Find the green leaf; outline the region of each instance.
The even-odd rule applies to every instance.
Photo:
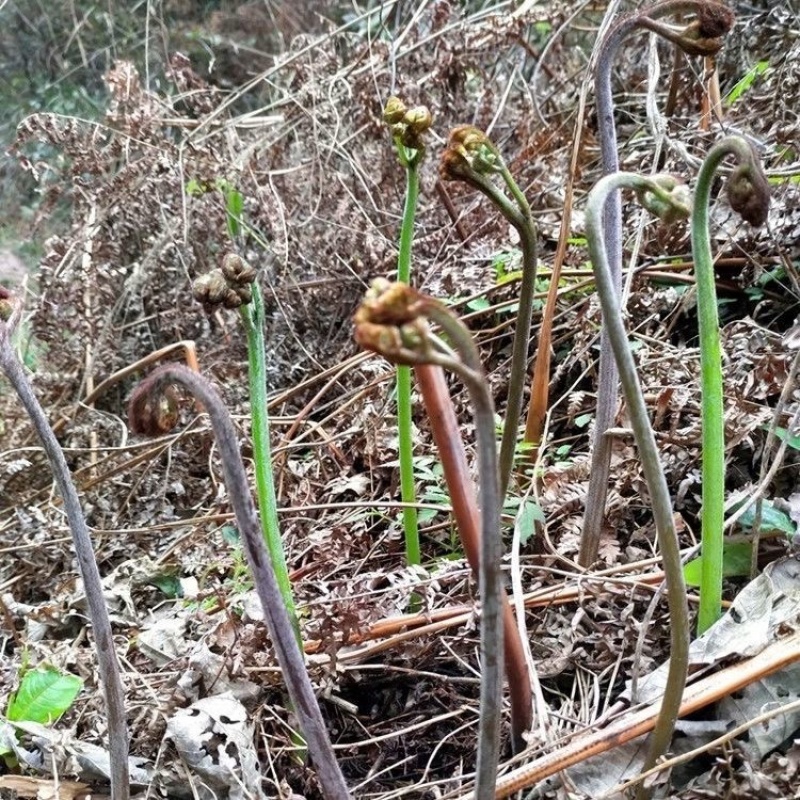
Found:
[[[761,518],[759,532],[761,534],[777,531],[785,533],[790,537],[794,537],[796,533],[796,526],[793,520],[785,513],[775,508],[771,501],[763,500],[761,504]],[[742,527],[753,528],[756,512],[756,504],[752,504],[739,519],[739,523]],[[741,506],[741,502],[736,505]]]
[[[775,431],[775,436],[783,441],[785,441],[788,446],[796,450],[800,450],[800,437],[790,432],[784,428],[776,426]],[[761,426],[762,430],[768,431],[770,427],[765,425]]]
[[[180,581],[177,575],[166,573],[155,573],[147,578],[147,582],[159,589],[163,594],[169,598],[179,598],[183,596],[183,592]]]
[[[491,304],[489,300],[486,297],[482,296],[471,300],[466,304],[468,308],[472,311],[478,312],[483,311],[489,308]]]
[[[750,575],[752,546],[750,542],[736,542],[723,545],[723,576],[728,577]],[[684,572],[686,583],[691,586],[701,586],[702,556],[688,562],[684,568]]]
[[[419,525],[424,525],[429,523],[436,517],[439,512],[435,509],[426,507],[418,509],[417,514],[417,520]]]
[[[496,285],[500,286],[513,281],[521,281],[522,277],[522,270],[514,270],[498,276],[496,280]]]
[[[206,192],[206,188],[196,179],[190,179],[186,184],[185,189],[186,193],[190,196],[200,196]]]
[[[228,230],[231,238],[235,239],[239,234],[241,230],[241,221],[244,205],[243,196],[241,192],[231,187],[227,187],[225,193]]]
[[[241,546],[241,538],[238,529],[231,525],[224,525],[221,529],[222,540],[231,547],[237,547]]]
[[[10,699],[6,716],[9,721],[26,721],[47,724],[56,720],[72,705],[83,685],[82,679],[69,673],[63,673],[49,665],[44,665],[26,673],[22,679],[19,689]]]
[[[520,530],[520,543],[524,546],[535,532],[537,522],[542,523],[545,521],[545,516],[540,506],[535,501],[526,501],[517,518],[517,524]]]
[[[758,61],[748,71],[729,93],[725,99],[726,105],[731,106],[735,104],[739,98],[749,90],[757,78],[761,76],[769,68],[769,61]]]

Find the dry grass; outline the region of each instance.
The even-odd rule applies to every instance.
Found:
[[[231,249],[219,180],[242,191],[249,234],[236,247],[260,272],[268,306],[269,382],[282,525],[315,680],[346,775],[359,798],[432,798],[463,787],[473,767],[477,688],[475,589],[460,558],[436,472],[422,472],[426,571],[403,567],[390,376],[386,363],[355,353],[348,321],[369,279],[393,274],[404,181],[379,116],[389,93],[430,106],[438,138],[459,122],[488,127],[535,210],[545,268],[555,253],[570,166],[578,89],[587,76],[601,10],[556,2],[515,13],[503,4],[465,13],[439,2],[360,18],[348,26],[297,38],[275,59],[240,60],[236,87],[211,85],[195,64],[174,56],[158,92],[148,90],[134,65],[121,60],[107,75],[109,108],[98,122],[41,113],[21,122],[15,153],[44,189],[40,218],[66,202],[70,225],[45,243],[24,346],[37,388],[59,430],[93,529],[125,664],[134,753],[159,767],[149,778],[156,789],[180,796],[186,769],[163,734],[174,710],[224,687],[240,691],[249,706],[267,794],[318,796],[310,773],[292,757],[291,723],[271,649],[249,595],[208,426],[202,414],[187,409],[179,432],[148,443],[130,439],[123,420],[133,375],[84,403],[107,377],[177,341],[194,341],[202,371],[219,382],[248,442],[246,352],[236,317],[224,311],[208,318],[191,299],[191,283]],[[529,604],[525,622],[550,713],[542,748],[602,717],[633,670],[645,672],[663,660],[667,626],[663,603],[652,607],[654,536],[636,453],[624,436],[616,443],[607,529],[597,573],[579,577],[574,563],[586,484],[599,315],[582,242],[581,200],[597,175],[597,149],[590,115],[573,175],[576,194],[555,322],[548,430],[533,495],[546,515],[546,529],[522,545],[518,578]],[[757,235],[734,224],[723,204],[715,210],[720,281],[724,291],[729,489],[747,489],[757,478],[764,432],[792,359],[781,338],[796,314],[797,183],[777,183],[769,231]],[[41,455],[21,414],[5,390],[0,398],[0,551],[10,556],[0,567],[6,625],[0,686],[10,690],[24,653],[68,667],[96,686],[63,520]],[[629,322],[673,493],[691,546],[699,500],[698,366],[688,235],[628,214]],[[448,185],[455,221],[441,201],[434,145],[423,169],[413,272],[418,287],[455,303],[479,338],[502,415],[516,282],[498,283],[492,263],[514,247],[507,226],[471,193]],[[649,85],[646,40],[634,42],[618,72],[622,166],[692,175],[711,138],[697,129],[703,83],[695,63],[680,67],[675,115],[661,118],[673,56],[659,50],[662,79]],[[740,25],[719,63],[723,95],[751,65],[746,54],[757,52],[777,66],[726,114],[725,127],[746,130],[762,142],[771,175],[797,174],[795,44],[787,54],[777,10]],[[100,742],[104,720],[96,692],[86,691],[67,721],[73,741]],[[435,464],[426,419],[417,416],[420,467]],[[160,626],[169,627],[159,656],[136,642]],[[777,497],[797,480],[797,464],[790,460],[773,489]],[[524,503],[531,479],[522,473],[514,493]],[[716,772],[707,786],[728,787],[734,779]],[[184,600],[163,592],[182,580]]]

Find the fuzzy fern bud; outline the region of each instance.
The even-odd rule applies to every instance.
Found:
[[[388,125],[392,126],[402,122],[407,110],[405,104],[397,96],[393,96],[388,99],[383,111],[383,119]]]
[[[472,125],[462,125],[451,130],[447,147],[442,156],[440,167],[441,177],[446,180],[469,180],[472,172],[481,175],[502,172],[503,163],[498,150],[484,132]]]
[[[408,109],[400,99],[394,96],[389,98],[383,112],[383,119],[389,127],[400,159],[404,166],[413,167],[419,164],[425,154],[425,145],[423,136],[430,128],[432,124],[432,114],[426,106],[419,106]]]
[[[769,184],[761,168],[759,161],[754,154],[752,161],[738,164],[732,171],[727,181],[726,190],[729,203],[732,209],[741,215],[744,220],[755,227],[763,225],[766,221],[769,213],[770,191]]]
[[[227,282],[232,286],[250,284],[254,282],[258,272],[236,253],[229,253],[224,256],[221,266],[221,272]]]
[[[164,382],[158,382],[155,386],[153,391],[135,391],[129,404],[128,415],[129,428],[136,434],[153,437],[163,435],[172,430],[177,425],[179,414],[178,394],[174,385]]]
[[[229,309],[235,309],[250,303],[252,299],[252,284],[257,276],[257,271],[249,265],[246,261],[236,254],[228,253],[223,259],[221,267],[212,270],[196,279],[193,284],[193,292],[195,299],[203,304],[207,312],[211,312],[220,306]]]
[[[648,187],[637,191],[637,196],[641,205],[668,225],[690,217],[692,206],[692,200],[689,188],[676,177],[668,174],[661,174],[652,177],[650,181],[652,188]]]
[[[677,41],[679,45],[688,55],[709,56],[715,55],[723,47],[723,37],[732,29],[735,19],[734,13],[724,5],[714,2],[707,2],[702,4],[698,10],[697,18],[682,31]]]
[[[356,341],[363,348],[382,355],[394,363],[411,365],[425,362],[429,329],[421,313],[424,307],[424,300],[414,289],[400,282],[390,283],[383,279],[377,279],[373,283],[353,319],[355,327],[354,334]]]

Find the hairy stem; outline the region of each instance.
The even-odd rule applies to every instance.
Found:
[[[476,346],[467,328],[440,303],[403,284],[378,280],[374,283],[354,317],[356,340],[364,347],[385,356],[396,363],[413,365],[430,364],[446,368],[458,374],[467,386],[474,408],[477,441],[481,516],[481,545],[479,579],[482,604],[481,625],[481,686],[476,799],[488,800],[493,797],[499,759],[499,730],[501,710],[504,635],[502,607],[500,514],[501,502],[494,431],[494,406]],[[437,323],[450,340],[453,351],[430,333],[426,320]]]
[[[501,576],[502,541],[500,533],[501,498],[494,428],[494,406],[477,349],[471,336],[463,324],[438,303],[431,302],[426,305],[426,315],[448,335],[461,360],[449,366],[464,382],[470,394],[474,410],[478,458],[481,516],[481,550],[479,584],[482,599],[481,620],[481,696],[478,735],[478,753],[475,800],[493,800],[499,757],[504,635],[502,604],[503,590]]]
[[[456,523],[467,560],[476,576],[480,574],[481,544],[480,512],[476,502],[475,488],[469,470],[459,427],[448,388],[441,367],[422,364],[414,367],[416,377],[431,426],[434,441],[439,452]],[[525,746],[524,734],[532,727],[532,705],[531,682],[518,627],[506,593],[502,593],[505,667],[510,696],[512,741],[515,752],[520,752]]]
[[[508,169],[499,152],[484,133],[469,126],[463,126],[451,132],[450,141],[442,160],[441,172],[446,179],[463,181],[485,195],[520,235],[522,255],[522,277],[513,345],[506,413],[502,436],[499,463],[499,476],[501,497],[505,497],[513,466],[527,374],[528,353],[537,271],[537,234],[529,203]],[[491,174],[498,174],[511,194],[513,202],[491,181]],[[486,161],[487,157],[492,162],[490,167]]]
[[[537,233],[529,205],[506,169],[502,173],[517,200],[521,213],[520,224],[515,226],[520,236],[522,253],[522,275],[512,352],[512,358],[505,421],[502,436],[499,463],[499,473],[501,498],[505,496],[513,467],[519,421],[521,417],[524,393],[528,370],[528,356],[537,271]]]
[[[734,156],[742,169],[756,174],[760,169],[749,144],[740,137],[728,136],[715,145],[705,159],[698,175],[691,227],[692,245],[696,279],[701,366],[702,425],[702,476],[701,581],[699,591],[698,633],[701,634],[717,621],[721,614],[723,566],[724,489],[725,469],[724,413],[722,363],[715,281],[709,231],[709,201],[714,176],[723,159],[729,155]],[[759,181],[763,189],[767,184],[764,178]],[[751,215],[750,221],[758,222],[758,218]],[[732,175],[730,183],[738,179]],[[745,177],[749,184],[753,177]]]
[[[263,299],[258,282],[253,282],[252,287],[252,301],[240,307],[247,335],[249,368],[249,379],[256,485],[263,533],[283,603],[292,625],[298,644],[302,642],[278,519],[270,443],[270,428],[266,382],[266,360],[264,334],[264,312]]]
[[[173,384],[183,385],[206,408],[216,439],[224,477],[270,635],[292,703],[319,777],[320,788],[326,800],[349,800],[351,796],[336,760],[293,627],[284,604],[250,491],[235,429],[229,413],[215,388],[204,378],[180,365],[165,365],[157,369],[138,386],[131,399],[129,414],[132,429],[138,432],[148,429],[147,409],[149,404]]]
[[[0,313],[0,366],[15,390],[40,439],[64,503],[64,509],[72,536],[76,557],[87,600],[87,605],[94,636],[99,671],[106,707],[108,726],[111,796],[113,800],[127,800],[130,795],[128,759],[129,743],[124,701],[124,695],[108,611],[104,597],[102,583],[85,517],[61,447],[39,402],[12,345],[11,336],[21,314],[21,301],[11,301],[15,307],[9,316]],[[0,299],[7,303],[9,299],[0,286]]]
[[[667,586],[667,596],[670,616],[671,654],[667,681],[658,720],[652,736],[644,769],[650,768],[669,746],[686,680],[690,637],[685,583],[677,533],[675,528],[669,492],[623,322],[615,279],[609,264],[604,233],[604,215],[609,195],[626,187],[655,194],[664,202],[670,201],[662,196],[660,187],[652,181],[630,173],[615,173],[600,180],[589,194],[586,210],[586,233],[603,315],[603,320],[617,365],[631,422],[650,496]]]

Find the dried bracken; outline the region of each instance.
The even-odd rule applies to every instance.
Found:
[[[531,496],[512,495],[502,518],[507,543],[517,519],[519,602],[550,713],[530,739],[537,752],[593,723],[634,669],[646,670],[668,655],[670,620],[651,565],[655,535],[641,469],[623,408],[614,411],[609,495],[596,566],[580,573],[574,565],[589,470],[588,441],[594,419],[600,315],[583,240],[583,198],[601,171],[590,89],[581,136],[575,137],[577,89],[589,76],[603,9],[564,2],[500,4],[371,4],[360,17],[351,8],[334,10],[336,29],[309,4],[243,4],[203,18],[201,5],[169,0],[137,16],[143,27],[124,40],[117,15],[110,49],[105,5],[84,16],[78,4],[40,4],[32,26],[10,25],[0,35],[4,55],[44,34],[70,5],[68,31],[48,46],[27,48],[25,62],[55,70],[52,89],[25,107],[48,110],[21,121],[6,114],[7,142],[20,121],[17,148],[2,171],[9,200],[3,244],[36,266],[18,341],[20,355],[66,455],[94,541],[123,664],[137,781],[171,797],[197,779],[164,743],[166,724],[197,701],[230,690],[254,710],[252,742],[262,770],[252,794],[322,797],[313,770],[297,762],[295,727],[273,650],[247,578],[217,451],[203,408],[163,401],[154,440],[132,438],[124,419],[133,373],[94,397],[107,378],[180,341],[193,340],[204,372],[226,390],[248,474],[254,474],[246,349],[235,310],[202,311],[191,286],[233,250],[258,270],[268,351],[267,378],[279,520],[316,693],[350,786],[370,797],[423,797],[466,792],[475,745],[479,657],[475,588],[457,538],[429,424],[416,401],[413,419],[415,470],[424,569],[406,567],[399,518],[396,429],[390,408],[393,367],[358,352],[347,324],[372,276],[394,277],[405,182],[381,115],[388,96],[431,109],[435,122],[426,137],[414,247],[414,283],[464,318],[477,340],[499,416],[504,417],[521,257],[515,231],[468,187],[440,180],[435,163],[450,128],[466,120],[490,134],[530,202],[539,233],[540,266],[531,336],[538,336],[538,304],[557,245],[575,146],[573,222],[564,231],[563,269],[556,290],[545,434],[534,468],[521,452],[514,468],[531,478]],[[711,207],[712,246],[722,320],[727,490],[752,495],[774,409],[793,361],[781,335],[794,319],[800,186],[796,181],[800,85],[795,14],[784,2],[761,10],[737,4],[738,19],[715,57],[724,99],[748,75],[751,87],[723,104],[726,128],[747,133],[767,166],[772,198],[769,226],[755,232],[720,193]],[[5,384],[0,389],[0,608],[4,621],[0,695],[14,691],[24,653],[90,678],[95,664],[62,507],[29,423]],[[701,437],[696,312],[688,227],[642,221],[627,209],[630,276],[626,326],[676,511],[682,547],[691,547],[699,535]],[[709,133],[695,126],[704,84],[699,62],[685,60],[668,79],[670,47],[647,45],[623,49],[611,75],[622,168],[647,173],[663,171],[688,178],[710,148]],[[790,794],[777,761],[765,765],[727,755],[689,789],[673,773],[667,793],[679,800],[734,790],[756,796],[760,780]],[[60,741],[102,745],[106,710],[100,693],[85,691],[59,726]],[[81,63],[97,71],[93,107],[59,104]],[[448,381],[473,477],[475,432],[460,381]],[[800,466],[791,447],[764,500],[791,497]],[[225,190],[242,194],[244,227],[232,241]],[[103,53],[79,49],[101,19]],[[762,564],[783,546],[773,538],[758,550]],[[777,424],[788,427],[800,398],[792,397]],[[101,81],[113,57],[128,51],[136,65],[119,61]],[[541,786],[548,800],[564,789]]]

